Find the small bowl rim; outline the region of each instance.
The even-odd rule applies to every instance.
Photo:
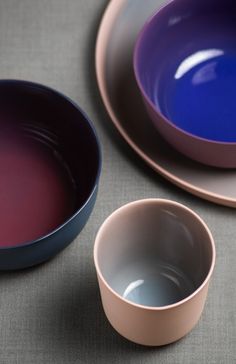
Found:
[[[110,214],[105,220],[100,227],[97,233],[95,240],[93,252],[94,263],[98,277],[100,278],[102,282],[110,292],[110,293],[123,302],[137,308],[149,311],[163,311],[171,309],[178,307],[187,302],[192,300],[208,283],[211,277],[214,270],[216,259],[216,249],[214,239],[210,230],[207,225],[201,217],[191,209],[184,205],[178,202],[171,200],[159,198],[150,198],[133,201],[121,206]],[[102,274],[98,260],[98,250],[100,243],[101,238],[100,237],[107,226],[114,217],[122,212],[132,206],[146,204],[158,204],[162,203],[175,206],[184,210],[193,217],[198,220],[203,227],[207,233],[209,241],[211,247],[212,255],[210,267],[208,272],[205,278],[200,286],[192,293],[185,298],[172,304],[167,305],[163,306],[149,306],[136,303],[127,299],[123,297],[119,294],[109,285],[107,281]]]
[[[134,75],[141,94],[144,98],[147,103],[160,118],[171,127],[186,136],[200,141],[206,143],[217,145],[228,146],[236,146],[236,140],[232,142],[223,141],[205,138],[194,134],[183,129],[178,126],[164,115],[156,106],[149,96],[144,87],[142,83],[139,75],[138,66],[138,62],[139,54],[142,42],[145,35],[152,23],[167,9],[172,6],[172,4],[179,0],[168,0],[167,3],[159,7],[146,21],[139,32],[135,42],[133,53],[133,65]]]
[[[87,123],[94,137],[95,142],[97,147],[98,156],[98,160],[97,171],[95,179],[93,183],[93,187],[90,192],[84,203],[68,218],[56,228],[47,234],[43,235],[36,239],[20,244],[9,246],[0,246],[0,251],[6,250],[17,249],[30,246],[41,242],[49,238],[57,233],[61,230],[73,220],[75,219],[91,200],[98,186],[101,173],[102,163],[102,157],[101,146],[96,129],[86,113],[82,109],[78,104],[69,97],[53,88],[40,83],[26,80],[16,79],[7,79],[0,79],[0,85],[9,84],[18,84],[24,86],[29,86],[38,88],[55,95],[62,99],[66,101],[80,113],[85,123]]]

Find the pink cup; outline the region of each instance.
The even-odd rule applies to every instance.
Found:
[[[153,346],[158,346],[168,344],[181,338],[189,332],[197,323],[202,313],[207,295],[209,282],[212,274],[215,262],[215,248],[213,238],[208,228],[201,218],[187,207],[175,202],[158,199],[148,199],[134,202],[123,206],[108,217],[101,227],[96,237],[94,249],[94,258],[104,310],[108,319],[113,327],[124,337],[138,344]]]

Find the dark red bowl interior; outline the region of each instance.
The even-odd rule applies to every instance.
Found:
[[[20,81],[0,81],[0,247],[13,246],[26,243],[48,234],[58,227],[79,210],[87,200],[92,192],[97,178],[100,164],[97,140],[93,129],[82,112],[70,100],[58,93],[41,85]]]

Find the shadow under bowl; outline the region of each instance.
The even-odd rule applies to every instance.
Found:
[[[86,116],[76,104],[58,92],[44,86],[26,81],[8,80],[0,80],[0,270],[9,270],[25,268],[41,263],[52,257],[68,245],[80,232],[90,216],[96,199],[101,163],[100,149],[95,130]]]
[[[149,114],[155,126],[166,140],[180,152],[193,159],[208,165],[226,168],[236,168],[236,104],[235,100],[236,84],[236,3],[231,0],[222,1],[218,0],[173,0],[157,12],[144,26],[140,33],[136,43],[134,55],[134,68],[137,82]]]

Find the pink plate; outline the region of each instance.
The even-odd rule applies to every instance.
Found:
[[[142,159],[146,161],[152,168],[170,181],[187,191],[204,199],[226,206],[236,207],[236,170],[223,170],[205,166],[190,160],[178,153],[167,144],[157,132],[148,118],[136,85],[133,73],[132,62],[133,49],[136,37],[145,21],[163,2],[155,0],[111,0],[104,14],[98,34],[96,48],[96,69],[98,84],[103,101],[112,121],[123,137]]]

